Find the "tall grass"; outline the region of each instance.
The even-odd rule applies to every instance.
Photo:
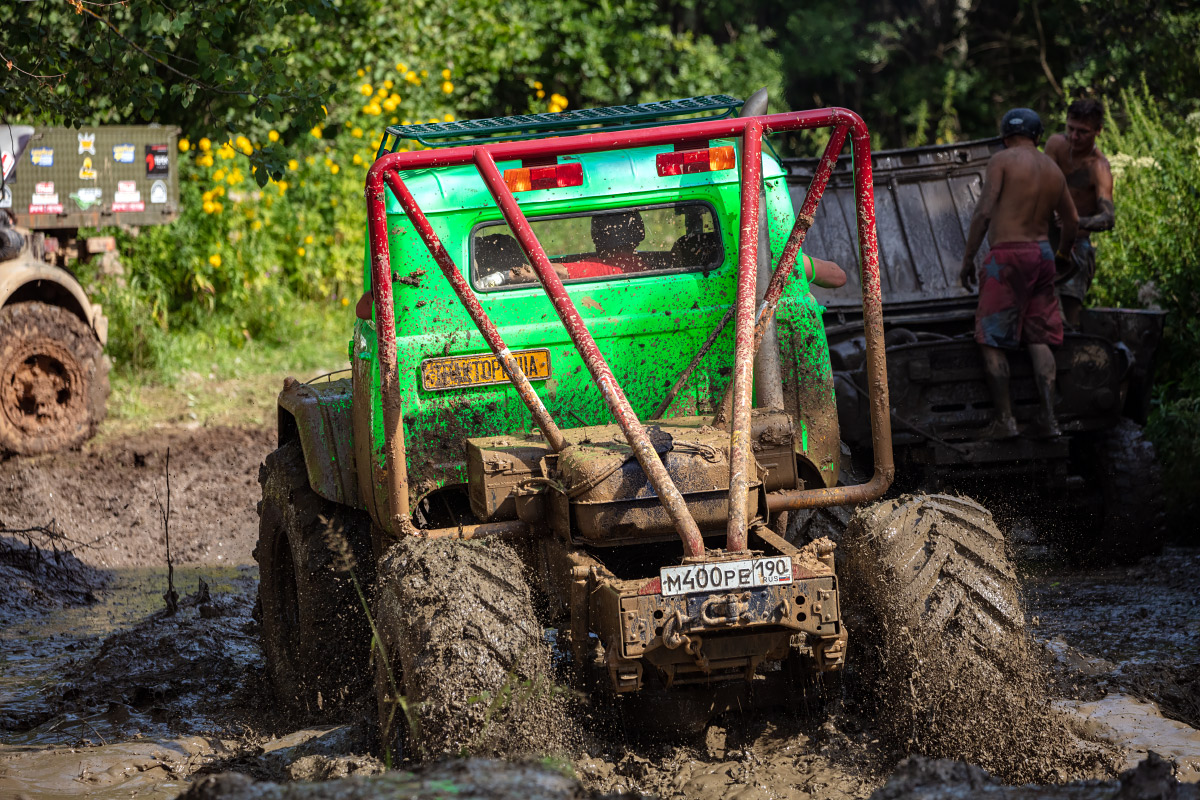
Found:
[[[1161,107],[1144,87],[1121,91],[1118,102],[1111,104],[1100,145],[1109,157],[1115,181],[1116,228],[1097,239],[1098,266],[1092,299],[1096,304],[1123,307],[1158,307],[1168,312],[1164,339],[1158,355],[1154,408],[1147,428],[1162,461],[1170,510],[1179,530],[1191,530],[1178,524],[1200,509],[1200,464],[1194,457],[1200,450],[1200,308],[1200,112],[1182,118]]]

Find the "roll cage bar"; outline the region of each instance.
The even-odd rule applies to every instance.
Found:
[[[376,310],[386,463],[392,526],[399,533],[418,533],[410,518],[389,249],[385,189],[390,189],[497,359],[502,364],[550,447],[557,453],[567,445],[562,434],[403,180],[401,171],[474,165],[499,207],[654,490],[674,523],[688,559],[704,558],[702,535],[679,492],[500,172],[496,161],[549,158],[639,147],[688,144],[703,140],[741,138],[741,220],[735,318],[733,378],[714,423],[730,430],[730,477],[726,551],[738,553],[747,549],[749,475],[752,468],[750,427],[753,361],[785,287],[847,134],[852,143],[871,422],[875,468],[872,479],[860,485],[768,493],[768,510],[775,511],[865,502],[881,496],[894,477],[869,133],[860,116],[844,108],[826,109],[758,116],[708,119],[654,127],[626,128],[547,139],[469,143],[443,149],[388,153],[375,160],[366,177],[372,296]],[[779,261],[756,311],[755,296],[763,135],[821,128],[833,129]]]

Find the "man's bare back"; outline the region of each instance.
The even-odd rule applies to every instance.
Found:
[[[963,285],[969,288],[975,277],[974,259],[986,233],[992,245],[1004,242],[1035,242],[1048,240],[1050,226],[1056,211],[1062,221],[1063,233],[1062,242],[1069,247],[1075,236],[1077,215],[1062,172],[1053,160],[1039,151],[1032,139],[1022,136],[1006,138],[1006,149],[993,155],[986,170],[982,195],[973,215],[961,272]]]
[[[1021,139],[1022,144],[1012,146],[992,157],[987,170],[981,206],[990,205],[989,240],[994,243],[1013,242],[1044,241],[1048,239],[1050,226],[1055,211],[1063,212],[1066,182],[1061,171],[1052,159],[1043,154],[1027,139]]]

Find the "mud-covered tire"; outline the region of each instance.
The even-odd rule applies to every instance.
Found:
[[[986,509],[965,497],[941,495],[907,495],[858,511],[842,539],[846,554],[843,601],[848,617],[861,621],[849,634],[864,662],[861,679],[874,702],[882,731],[900,748],[934,757],[962,758],[1004,775],[1024,776],[1021,758],[1029,720],[1023,717],[1045,709],[1031,656],[1016,575],[1008,560],[1004,538]]]
[[[1114,427],[1092,436],[1084,443],[1079,464],[1095,502],[1091,503],[1094,513],[1083,513],[1075,526],[1074,548],[1090,560],[1104,563],[1129,562],[1161,552],[1165,538],[1165,498],[1160,467],[1153,444],[1145,437],[1142,427],[1130,419],[1122,418]]]
[[[0,450],[25,455],[52,452],[77,446],[92,436],[103,417],[108,393],[108,366],[97,337],[84,321],[66,309],[37,302],[22,302],[0,309]]]
[[[276,698],[288,712],[312,716],[336,708],[365,690],[371,635],[368,622],[350,572],[344,568],[350,565],[364,593],[369,592],[373,577],[369,518],[362,512],[340,506],[318,496],[310,487],[300,443],[291,441],[268,455],[259,472],[263,498],[259,507],[260,535],[254,554],[260,566],[259,602],[261,607],[262,643],[267,670]],[[330,545],[330,535],[341,533],[347,546],[343,549],[336,540]]]
[[[499,542],[412,538],[394,544],[380,563],[373,613],[386,658],[376,660],[376,687],[383,744],[394,752],[405,732],[411,758],[424,760],[459,754],[513,756],[551,752],[560,740],[563,700],[551,681],[550,653],[535,612],[522,561],[511,547]],[[397,702],[396,692],[403,692],[404,708]]]

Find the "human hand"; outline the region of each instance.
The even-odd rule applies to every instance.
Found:
[[[964,260],[960,273],[960,282],[964,289],[971,291],[976,279],[976,272],[973,259],[969,260]]]

